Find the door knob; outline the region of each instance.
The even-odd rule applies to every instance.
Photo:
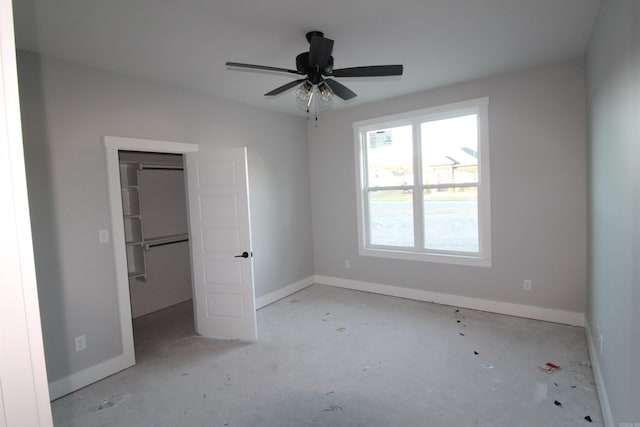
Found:
[[[239,258],[247,258],[249,257],[249,253],[245,251],[245,253],[244,251],[241,255],[237,255],[234,257]]]

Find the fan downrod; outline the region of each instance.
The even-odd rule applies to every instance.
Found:
[[[309,43],[311,43],[312,38],[315,37],[324,37],[324,33],[320,31],[311,31],[306,34],[306,38]]]

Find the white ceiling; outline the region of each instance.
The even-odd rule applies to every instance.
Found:
[[[217,0],[14,0],[17,45],[23,49],[124,74],[187,88],[243,103],[292,114],[305,114],[296,106],[294,90],[266,99],[263,94],[299,76],[232,70],[225,67],[226,60],[295,69],[295,56],[309,48],[305,35],[310,30],[324,31],[326,37],[334,40],[335,68],[369,65],[404,64],[403,77],[368,78],[343,78],[338,80],[357,93],[358,97],[348,102],[334,100],[334,109],[388,98],[494,74],[579,56],[585,51],[599,5],[599,0]]]

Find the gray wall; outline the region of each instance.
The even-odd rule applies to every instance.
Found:
[[[584,312],[586,303],[586,232],[587,228],[586,201],[586,142],[584,65],[582,58],[516,73],[506,74],[389,100],[383,102],[322,115],[318,127],[309,126],[314,255],[316,274],[457,295],[578,312]],[[493,266],[489,268],[460,266],[359,256],[357,242],[353,131],[352,122],[485,96],[489,96],[489,119]],[[532,279],[533,292],[523,292],[523,279]],[[344,269],[345,258],[351,260],[351,269]]]
[[[640,351],[640,256],[640,4],[637,0],[608,0],[602,4],[587,55],[587,75],[589,106],[590,161],[590,261],[587,320],[595,343],[599,348],[598,335],[603,335],[602,352],[597,350],[599,365],[615,425],[628,422],[640,424],[640,370],[638,366]]]
[[[313,266],[306,124],[302,119],[249,107],[167,86],[125,77],[27,53],[20,52],[18,58],[26,163],[40,303],[49,382],[56,380],[121,354],[113,254],[111,246],[98,244],[97,230],[110,227],[106,165],[102,136],[109,135],[187,142],[220,147],[247,146],[254,249],[256,295],[260,296],[313,274]],[[88,349],[77,353],[73,351],[73,337],[86,333]]]

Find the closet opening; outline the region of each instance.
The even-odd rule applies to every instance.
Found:
[[[195,334],[193,310],[193,298],[189,236],[184,157],[180,154],[118,150],[118,154],[122,202],[122,213],[124,229],[133,335],[136,358],[142,359],[148,347],[159,341]]]

